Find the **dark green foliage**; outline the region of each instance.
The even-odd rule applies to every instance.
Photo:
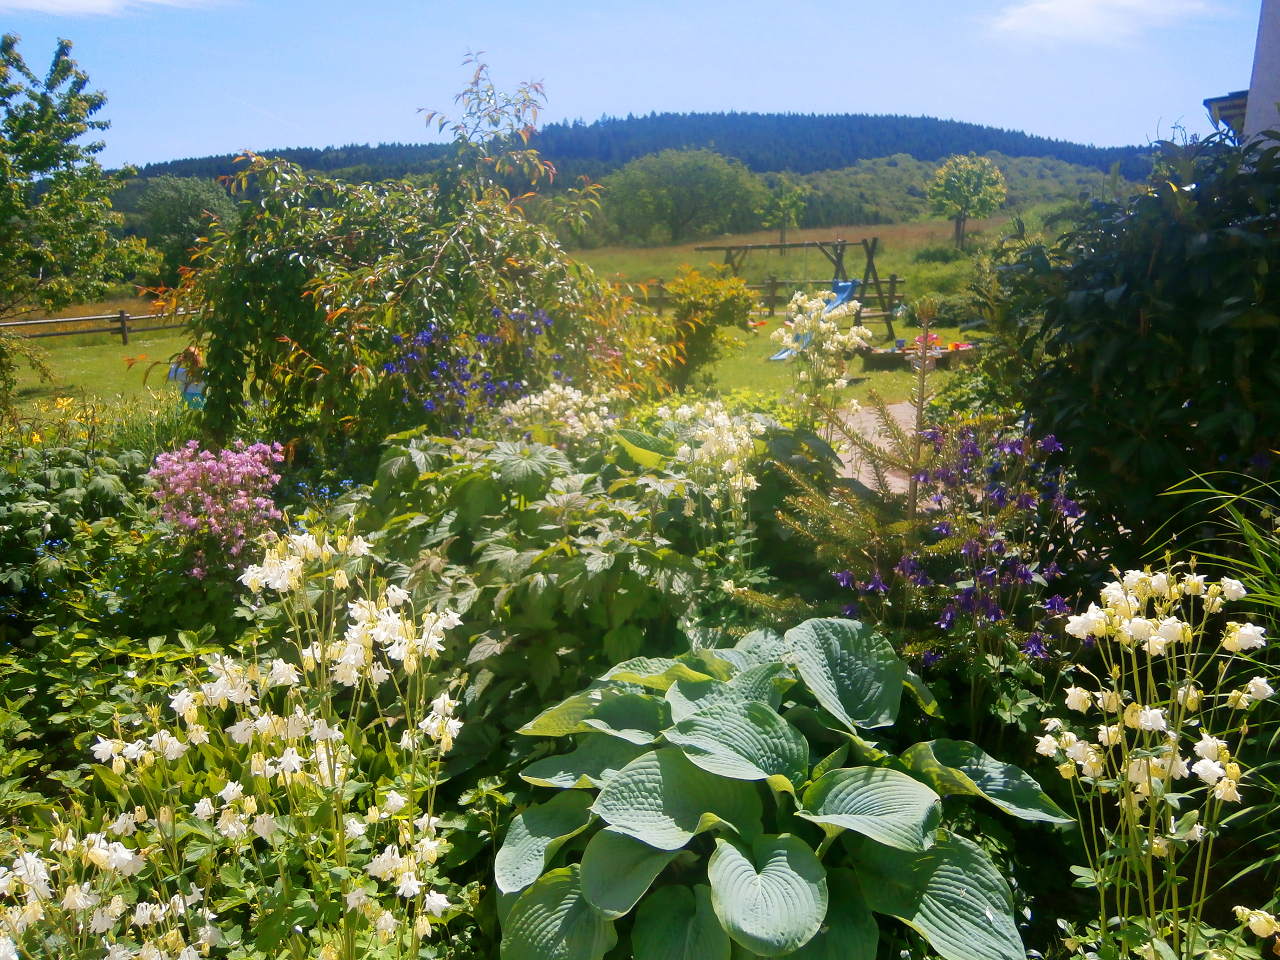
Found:
[[[1172,485],[1194,473],[1214,468],[1257,471],[1269,464],[1280,440],[1280,289],[1274,279],[1280,250],[1274,211],[1280,206],[1280,146],[1270,139],[1242,147],[1218,137],[1185,146],[1163,144],[1151,191],[1120,202],[1095,202],[1078,215],[1077,226],[1052,247],[1037,244],[1023,253],[1012,273],[1014,315],[1024,330],[1023,362],[1042,350],[1044,360],[1026,365],[1024,400],[1040,431],[1053,432],[1066,447],[1082,486],[1093,491],[1101,518],[1111,513],[1139,535],[1125,538],[1132,553],[1166,511],[1156,498]]]
[[[180,280],[180,268],[190,266],[191,252],[197,240],[208,232],[214,219],[225,220],[233,214],[235,206],[224,187],[214,181],[197,177],[187,178],[162,176],[146,182],[146,191],[136,203],[146,227],[146,236],[150,245],[161,252],[164,260],[160,270],[160,281],[166,285],[173,286]]]

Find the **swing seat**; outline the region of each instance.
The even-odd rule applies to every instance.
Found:
[[[832,281],[831,291],[837,296],[828,303],[823,312],[825,316],[834,309],[852,300],[858,288],[862,282],[858,280],[850,280],[846,281]]]

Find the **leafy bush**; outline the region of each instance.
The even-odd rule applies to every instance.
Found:
[[[1162,512],[1155,499],[1173,483],[1208,469],[1259,471],[1271,462],[1280,432],[1280,337],[1275,326],[1277,245],[1267,212],[1280,204],[1280,146],[1265,138],[1240,146],[1217,136],[1182,147],[1163,143],[1151,190],[1124,200],[1092,203],[1078,214],[1076,226],[1051,247],[1038,244],[1023,252],[1011,273],[1013,316],[1025,332],[1023,401],[1041,429],[1053,432],[1065,446],[1081,482],[1099,504],[1098,520],[1111,514],[1136,533],[1114,547],[1125,552],[1141,544]]]
[[[748,329],[748,322],[756,300],[741,278],[728,276],[726,267],[712,267],[708,275],[689,269],[666,288],[673,312],[673,328],[676,353],[669,375],[672,386],[682,393],[694,382],[698,375],[723,355],[728,340],[724,331],[730,328]]]
[[[505,958],[675,957],[694,942],[708,956],[729,956],[731,945],[758,956],[875,956],[882,936],[875,914],[901,921],[946,960],[1019,960],[1024,956],[1009,889],[980,846],[942,825],[940,794],[979,796],[1015,817],[1056,824],[1071,822],[1024,772],[994,760],[970,744],[944,740],[916,743],[898,757],[863,739],[864,730],[892,736],[904,685],[931,711],[931,696],[883,637],[853,620],[810,620],[785,634],[752,633],[730,649],[701,651],[678,658],[643,657],[619,664],[589,686],[520,728],[524,735],[572,739],[573,749],[527,765],[520,776],[535,787],[562,791],[521,811],[513,821],[495,863]]]

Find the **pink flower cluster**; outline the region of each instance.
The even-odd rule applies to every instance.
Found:
[[[159,455],[149,476],[158,483],[153,495],[159,503],[162,517],[176,527],[192,558],[191,575],[202,580],[215,565],[233,570],[243,565],[240,558],[246,544],[267,531],[271,523],[282,516],[269,494],[280,478],[270,466],[283,460],[282,446],[258,443],[248,447],[240,440],[232,448],[214,452],[200,449],[194,440],[178,451]]]

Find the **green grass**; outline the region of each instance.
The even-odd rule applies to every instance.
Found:
[[[149,392],[177,394],[176,386],[166,383],[167,366],[163,365],[151,371],[144,384],[146,369],[152,361],[164,361],[184,348],[189,341],[182,330],[139,334],[131,338],[128,347],[121,346],[119,337],[108,334],[85,334],[35,341],[48,351],[48,363],[54,375],[53,383],[44,382],[24,365],[19,377],[18,400],[20,407],[59,397],[131,397],[145,395]],[[129,369],[126,357],[137,358],[146,358]]]
[[[973,269],[967,259],[946,263],[916,263],[915,254],[922,248],[950,244],[954,231],[950,221],[926,221],[914,223],[813,229],[789,232],[788,241],[877,238],[876,267],[882,281],[887,282],[892,273],[905,278],[908,300],[930,295],[945,295],[961,292]],[[776,232],[761,232],[669,247],[648,248],[608,247],[574,252],[579,259],[615,282],[643,283],[657,278],[674,279],[689,265],[698,268],[723,259],[723,254],[694,250],[699,245],[777,242]],[[714,384],[721,390],[747,389],[780,393],[791,386],[791,371],[788,364],[766,360],[779,348],[768,337],[783,321],[781,306],[769,325],[751,334],[735,333],[741,345],[719,361],[713,369]],[[759,283],[771,275],[796,281],[809,280],[808,289],[824,289],[833,275],[828,260],[814,248],[807,251],[793,250],[784,258],[777,252],[753,252],[743,266],[742,277],[749,283]],[[860,359],[850,363],[849,398],[864,402],[872,389],[891,403],[908,399],[915,379],[909,370],[862,371]],[[995,237],[1009,224],[1004,217],[972,224],[971,234]],[[847,275],[861,278],[865,262],[860,244],[846,252]],[[933,331],[945,342],[962,339],[958,328],[935,327]],[[929,379],[935,390],[949,378],[948,371],[940,371]],[[915,328],[897,329],[897,337],[913,337],[919,334]],[[886,339],[883,325],[871,324],[880,341]]]
[[[714,367],[713,374],[716,387],[725,391],[743,389],[767,392],[783,392],[791,387],[792,370],[788,363],[767,360],[780,348],[769,336],[782,324],[782,317],[777,317],[766,327],[757,328],[755,333],[732,332],[741,345],[721,359]],[[917,376],[908,369],[884,371],[862,371],[862,360],[854,359],[849,366],[850,386],[845,393],[846,398],[866,403],[869,391],[875,390],[890,404],[909,398]],[[930,332],[938,334],[943,342],[959,339],[959,328],[934,327]],[[949,371],[939,371],[930,375],[930,387],[935,390],[941,387],[950,375]],[[902,336],[913,337],[918,336],[918,330],[912,328],[905,332],[898,331]]]

